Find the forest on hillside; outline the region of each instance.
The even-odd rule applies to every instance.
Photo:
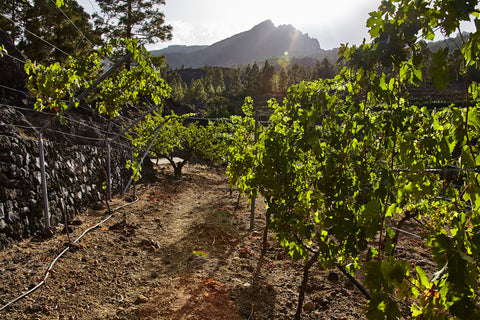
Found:
[[[245,96],[250,96],[259,101],[259,107],[271,97],[275,97],[280,100],[285,96],[289,87],[293,84],[316,79],[332,79],[338,71],[336,66],[326,59],[321,62],[317,62],[313,68],[295,64],[286,68],[272,65],[267,59],[261,68],[257,63],[234,69],[206,66],[200,69],[189,69],[171,70],[167,67],[163,69],[165,79],[172,89],[171,99],[175,102],[190,105],[192,110],[200,111],[203,116],[211,118],[227,117],[231,115],[238,115],[242,113],[241,107]]]
[[[345,61],[340,58],[336,61],[331,61],[325,57],[322,61],[308,58],[308,62],[294,60],[291,64],[287,58],[266,60],[261,64],[254,63],[235,68],[226,68],[206,66],[200,69],[184,68],[172,70],[168,65],[162,68],[162,73],[167,82],[173,90],[171,98],[175,103],[187,105],[193,111],[198,112],[203,116],[210,118],[218,118],[242,114],[241,108],[245,96],[253,97],[260,114],[262,107],[267,106],[267,100],[273,97],[280,101],[285,97],[290,86],[305,81],[313,81],[319,79],[333,79],[345,65]],[[436,52],[446,53],[449,64],[453,70],[463,71],[463,61],[460,48],[462,38],[458,34],[457,37],[433,42],[420,41],[421,50],[423,57],[423,84],[418,88],[414,86],[410,88],[413,100],[433,107],[446,105],[460,102],[462,92],[457,89],[463,85],[463,79],[456,77],[448,89],[442,93],[435,89],[431,74]],[[477,68],[469,65],[466,70],[468,80],[477,82],[480,78],[480,74]],[[468,34],[462,35],[468,39]]]

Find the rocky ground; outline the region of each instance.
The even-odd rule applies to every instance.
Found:
[[[7,319],[270,319],[292,319],[295,311],[303,265],[293,261],[270,237],[267,256],[257,284],[251,280],[260,252],[265,207],[261,201],[257,201],[255,227],[253,231],[248,231],[250,207],[246,200],[241,198],[237,208],[237,192],[230,195],[224,170],[201,165],[188,165],[182,181],[174,181],[170,175],[170,168],[162,166],[158,168],[158,178],[155,184],[138,186],[139,201],[114,212],[113,217],[97,228],[88,233],[60,258],[51,271],[45,285],[1,312],[0,318]],[[37,242],[33,239],[15,244],[12,248],[0,252],[0,305],[4,304],[31,288],[42,280],[50,263],[64,248],[68,240],[67,235],[59,232],[50,240]],[[302,319],[360,319],[366,299],[350,281],[334,271],[325,271],[314,265],[311,274],[311,281],[307,291]],[[74,240],[85,230],[108,216],[105,211],[91,209],[80,216],[70,236]],[[110,205],[114,209],[130,200],[117,198]],[[407,244],[411,243],[412,250],[419,246],[407,235]],[[409,251],[408,246],[401,250]]]

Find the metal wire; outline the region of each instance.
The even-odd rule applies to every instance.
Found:
[[[29,94],[27,92],[23,91],[13,88],[6,86],[0,84],[0,87],[8,90],[24,94],[25,96],[29,97]],[[17,59],[16,57],[15,59]],[[20,60],[19,58],[18,60]]]
[[[105,130],[101,129],[101,128],[96,126],[90,125],[83,121],[79,121],[69,117],[65,116],[62,117],[70,122],[76,123],[84,127],[86,127],[92,129],[98,130],[102,133],[106,134],[109,133]],[[24,111],[30,111],[45,114],[43,111],[39,111],[39,110],[22,107],[16,106],[10,106],[8,107],[12,107],[12,108]],[[116,134],[116,132],[110,132],[110,134]]]
[[[100,17],[100,15],[97,11],[92,1],[90,0],[88,0],[90,4],[92,7],[92,8],[96,15]]]
[[[17,128],[28,129],[37,130],[42,127],[38,127],[30,126],[19,125],[4,123],[0,123],[0,127],[1,126],[16,127]]]
[[[23,60],[11,55],[7,53],[4,53],[5,56],[10,57],[10,58],[20,62],[24,64],[27,64],[27,62]]]
[[[94,45],[88,38],[75,24],[70,18],[61,8],[62,7],[57,6],[54,0],[51,0],[51,1],[54,5],[68,20],[74,27],[79,33],[82,37],[83,40],[83,38],[85,39],[89,42],[92,47],[94,47]]]
[[[69,57],[72,56],[66,52],[44,39],[34,33],[22,26],[17,23],[16,22],[5,15],[1,13],[0,13],[2,16],[11,22],[16,26],[25,31],[29,33],[40,40],[46,43],[57,50],[61,52]]]

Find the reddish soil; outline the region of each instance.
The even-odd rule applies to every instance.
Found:
[[[265,209],[262,201],[257,201],[255,227],[253,231],[248,231],[250,206],[244,198],[237,207],[237,192],[230,196],[224,170],[201,165],[187,165],[182,181],[173,181],[168,167],[159,168],[157,181],[151,186],[142,185],[138,187],[139,201],[116,211],[110,220],[88,233],[57,262],[45,284],[33,293],[0,312],[1,319],[234,319],[292,319],[295,312],[303,264],[291,260],[282,248],[270,237],[266,258],[257,284],[253,284],[252,278],[260,252]],[[28,240],[15,244],[11,249],[0,252],[0,304],[5,304],[40,282],[49,264],[65,247],[68,235],[58,232],[53,238],[40,242]],[[335,271],[321,270],[318,265],[313,265],[301,319],[363,319],[362,311],[366,300],[360,291],[347,279]],[[91,209],[80,216],[81,224],[73,227],[72,240],[107,216],[106,210],[96,211]],[[417,251],[414,239],[406,235],[406,244],[411,243],[411,250],[406,246],[401,248],[409,254]],[[116,208],[125,203],[125,198],[112,201],[111,207]],[[420,256],[411,259],[425,259]]]

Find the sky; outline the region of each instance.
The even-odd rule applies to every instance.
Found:
[[[150,49],[159,49],[171,45],[209,45],[249,29],[269,18],[277,26],[283,24],[290,24],[302,32],[318,40],[322,49],[329,49],[337,47],[344,43],[355,44],[361,43],[364,38],[368,38],[368,32],[366,26],[366,21],[369,17],[368,13],[376,10],[381,1],[377,0],[247,0],[237,1],[225,0],[166,0],[166,5],[161,6],[160,10],[165,14],[165,22],[173,27],[173,40],[166,42],[162,42],[146,47]],[[99,11],[94,0],[77,0],[89,13],[94,12],[92,5]]]
[[[327,49],[340,46],[341,43],[360,43],[367,36],[366,21],[369,13],[378,7],[380,0],[246,0],[239,1],[218,0],[166,0],[164,11],[166,22],[173,26],[173,40],[171,44],[210,44],[247,30],[267,19],[271,19],[276,26],[283,24],[290,24],[302,32],[307,33],[318,40],[322,48]]]

